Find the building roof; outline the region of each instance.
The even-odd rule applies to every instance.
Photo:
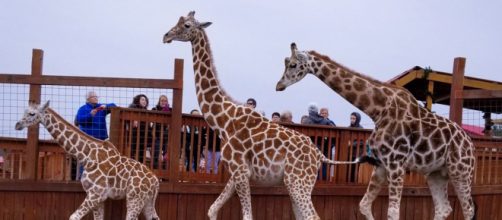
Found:
[[[389,80],[388,82],[408,89],[415,97],[418,101],[425,101],[429,92],[428,91],[429,81],[433,82],[432,102],[435,104],[439,104],[450,105],[450,94],[452,78],[452,74],[423,68],[418,66],[416,66]],[[466,76],[464,78],[464,91],[476,92],[484,94],[491,98],[475,99],[465,99],[464,102],[463,107],[469,109],[478,110],[483,112],[502,113],[502,99],[500,95],[502,90],[502,82],[493,81],[489,80]],[[490,96],[491,92],[494,94]]]

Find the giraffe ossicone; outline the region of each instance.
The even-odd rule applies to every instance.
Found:
[[[211,220],[216,219],[219,210],[232,195],[237,192],[242,207],[243,219],[252,220],[250,187],[249,183],[250,179],[259,184],[284,184],[290,195],[296,219],[319,219],[311,200],[311,193],[317,178],[317,173],[322,162],[334,164],[344,164],[357,162],[338,162],[327,159],[317,148],[308,137],[300,133],[271,122],[259,113],[250,108],[236,103],[223,91],[217,78],[209,41],[204,29],[209,26],[211,22],[199,22],[194,17],[195,12],[191,12],[185,17],[180,17],[177,24],[170,31],[164,35],[163,42],[168,43],[175,41],[190,42],[192,47],[196,92],[200,108],[204,118],[212,129],[218,131],[224,143],[222,149],[222,160],[227,167],[231,176],[223,191],[209,209],[208,215]]]
[[[86,134],[72,124],[65,120],[51,108],[49,108],[49,101],[42,106],[31,104],[25,112],[21,120],[16,123],[15,130],[21,130],[29,126],[40,123],[46,128],[51,135],[64,150],[79,161],[84,167],[84,171],[81,178],[81,183],[87,195],[85,199],[76,211],[70,216],[70,220],[75,220],[83,218],[88,213],[92,210],[95,220],[99,220],[104,218],[104,201],[109,198],[112,199],[121,199],[126,198],[126,204],[127,210],[126,219],[130,220],[137,219],[139,214],[143,212],[145,218],[150,220],[159,219],[155,209],[155,202],[159,188],[159,179],[146,166],[130,158],[121,155],[115,146],[110,142],[96,139]]]
[[[283,76],[277,83],[276,90],[281,91],[301,80],[307,74],[313,74],[345,99],[364,112],[375,122],[375,128],[368,140],[371,150],[377,157],[379,161],[373,172],[367,191],[360,203],[360,211],[368,219],[372,219],[371,206],[385,182],[389,183],[389,200],[388,219],[398,219],[401,195],[406,171],[416,171],[425,175],[432,195],[435,208],[435,220],[446,219],[452,210],[448,200],[447,191],[448,181],[450,180],[457,194],[465,219],[469,220],[475,218],[475,208],[471,193],[471,187],[475,165],[474,146],[470,138],[458,124],[435,114],[420,106],[411,93],[404,88],[384,83],[349,69],[325,56],[314,51],[298,51],[296,44],[291,43],[291,56],[285,59],[285,70]]]

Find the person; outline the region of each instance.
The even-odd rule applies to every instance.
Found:
[[[315,103],[310,103],[308,109],[308,117],[305,121],[306,124],[322,125],[337,126],[332,121],[324,117],[319,114],[319,109]]]
[[[364,147],[365,145],[363,140],[354,139],[352,142],[351,149],[349,148],[352,152],[349,155],[349,160],[354,160],[362,154],[363,154]],[[361,115],[360,114],[356,112],[352,112],[350,115],[350,123],[349,127],[354,128],[363,128],[360,124],[361,119]],[[354,182],[356,178],[356,172],[357,166],[351,165],[350,164],[348,173],[350,182]]]
[[[265,116],[265,112],[262,110],[258,110],[256,109],[257,105],[257,103],[255,99],[253,98],[248,98],[245,105],[247,107],[249,107],[261,114],[263,116]]]
[[[336,126],[336,125],[333,121],[329,119],[329,112],[328,108],[324,107],[320,109],[319,114],[322,117],[326,120],[325,124],[332,126]]]
[[[168,143],[168,128],[167,124],[162,125],[161,123],[155,123],[154,126],[155,132],[154,157],[153,167],[158,169],[158,164],[159,160],[162,160],[164,165],[167,164],[167,151],[166,151]],[[172,111],[172,109],[169,105],[169,102],[167,96],[161,95],[156,106],[151,109],[154,111],[164,112],[168,113]],[[162,159],[159,158],[160,155],[162,155]],[[162,141],[162,147],[160,145]]]
[[[280,122],[280,119],[281,115],[277,112],[273,112],[272,115],[272,120],[270,121],[275,122]]]
[[[348,127],[357,128],[363,128],[360,124],[361,119],[361,115],[360,114],[356,112],[352,112],[350,116],[350,126]]]
[[[144,141],[150,141],[149,134],[144,134],[147,130],[147,126],[150,126],[144,121],[132,121],[131,124],[132,129],[131,157],[137,160],[142,163],[144,162],[145,149],[145,143],[148,147],[150,145]],[[132,102],[129,106],[129,108],[146,110],[149,104],[149,101],[147,96],[143,94],[139,94],[134,97]],[[138,155],[135,154],[138,152]]]
[[[326,108],[324,113],[325,117],[321,116],[319,113],[319,109],[315,103],[310,103],[308,109],[308,114],[309,112],[308,118],[304,119],[305,124],[318,125],[326,125],[335,127],[336,125],[332,121],[327,118],[329,115]],[[332,146],[328,146],[329,141],[327,137],[318,136],[317,139],[317,146],[327,158],[328,156],[328,152],[332,151],[331,152],[331,159],[334,159],[334,154],[336,151],[334,143],[337,143],[334,139],[330,142],[334,144]],[[323,163],[321,170],[321,175],[322,179],[326,179],[327,175],[327,165]],[[314,137],[311,136],[312,142],[316,143]],[[320,145],[324,142],[324,146]]]
[[[75,123],[82,131],[91,136],[98,139],[102,140],[106,140],[108,137],[106,117],[111,112],[110,107],[116,107],[115,103],[103,104],[98,102],[98,97],[95,91],[91,91],[86,94],[86,104],[85,104],[79,108],[76,117]]]
[[[306,115],[302,115],[300,123],[303,124],[308,124],[309,121],[308,118],[310,116]]]
[[[292,112],[288,110],[287,110],[283,112],[282,113],[280,116],[280,122],[283,123],[291,123],[289,124],[293,123],[293,119]]]
[[[203,151],[203,156],[205,160],[205,162],[200,162],[202,168],[202,164],[204,164],[206,172],[206,173],[210,173],[212,169],[214,175],[218,173],[219,164],[221,157],[221,141],[219,137],[215,133],[212,129],[208,128],[204,127],[202,129],[202,145],[200,146],[207,146],[207,149]],[[210,135],[206,136],[207,132],[207,129],[209,129],[209,134]]]
[[[251,108],[254,109],[256,108],[257,104],[255,99],[253,98],[248,98],[246,102],[246,106]]]
[[[95,138],[100,140],[104,140],[108,139],[107,125],[106,120],[106,116],[111,113],[110,108],[117,106],[113,103],[106,104],[100,103],[96,91],[90,91],[86,93],[86,103],[79,108],[76,115],[74,123],[81,130],[85,133]],[[81,175],[83,171],[83,166],[78,166],[78,172],[74,175],[76,180],[79,180]]]
[[[191,171],[196,172],[198,168],[199,162],[199,154],[202,152],[199,152],[199,139],[203,140],[205,138],[201,137],[198,136],[203,134],[199,132],[199,127],[193,126],[186,126],[186,130],[185,153],[185,158],[186,156],[185,163],[186,171]],[[192,115],[198,116],[202,114],[196,109],[192,109],[190,113]]]

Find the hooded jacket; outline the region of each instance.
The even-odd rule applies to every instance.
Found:
[[[362,128],[363,128],[360,124],[361,119],[361,115],[359,113],[355,112],[351,113],[352,116],[353,114],[356,118],[356,120],[354,124],[351,123],[349,127]]]

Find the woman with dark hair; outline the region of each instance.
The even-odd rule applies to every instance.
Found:
[[[144,159],[145,151],[145,145],[149,144],[145,142],[150,140],[150,133],[146,133],[148,124],[144,121],[132,121],[131,125],[132,129],[131,142],[131,157],[139,162],[143,163]],[[147,96],[143,94],[139,94],[134,97],[132,102],[129,106],[129,108],[148,110],[147,109],[149,101]]]

